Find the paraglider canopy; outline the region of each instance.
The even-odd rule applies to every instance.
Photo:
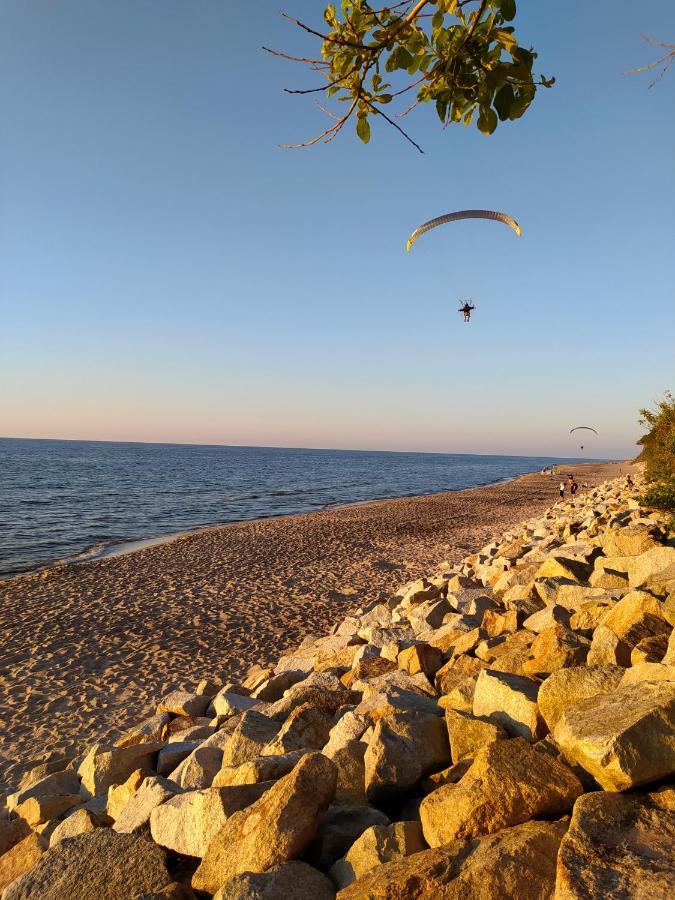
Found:
[[[598,435],[598,434],[597,430],[589,426],[576,426],[570,430],[570,434],[571,434],[576,431],[581,430],[587,430],[591,431],[595,434]]]
[[[485,219],[502,222],[513,229],[518,236],[522,236],[522,229],[515,219],[503,212],[488,210],[463,210],[443,215],[428,221],[416,229],[411,235],[406,244],[406,250],[409,251],[419,237],[423,234],[440,225],[463,219],[476,218]]]

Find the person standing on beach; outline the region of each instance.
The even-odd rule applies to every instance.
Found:
[[[559,489],[560,497],[561,500],[564,499],[565,489],[565,482],[561,481],[559,485]]]
[[[574,497],[577,491],[578,487],[577,483],[573,478],[570,484],[570,488],[571,496]]]

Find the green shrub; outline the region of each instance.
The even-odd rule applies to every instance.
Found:
[[[638,442],[644,447],[638,459],[645,463],[645,476],[648,483],[648,487],[642,499],[649,506],[668,511],[675,511],[675,399],[669,390],[662,400],[658,402],[655,410],[641,409],[640,423],[649,427],[649,431]]]

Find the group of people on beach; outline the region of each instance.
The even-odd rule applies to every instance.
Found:
[[[570,492],[571,497],[574,497],[576,495],[578,488],[578,484],[572,474],[568,474],[568,481]],[[561,480],[559,486],[559,490],[560,500],[564,499],[566,487],[566,484],[564,480]],[[584,482],[583,486],[588,488],[588,484]]]

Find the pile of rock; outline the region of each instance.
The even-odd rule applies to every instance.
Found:
[[[79,760],[52,758],[26,775],[0,823],[0,883],[3,900],[97,898],[291,898],[355,900],[359,898],[662,898],[675,895],[675,636],[675,544],[659,514],[640,507],[622,481],[613,481],[521,525],[454,567],[408,585],[389,601],[356,610],[324,637],[308,639],[273,667],[255,666],[240,685],[205,682],[162,699],[153,715],[112,746],[95,745]]]

